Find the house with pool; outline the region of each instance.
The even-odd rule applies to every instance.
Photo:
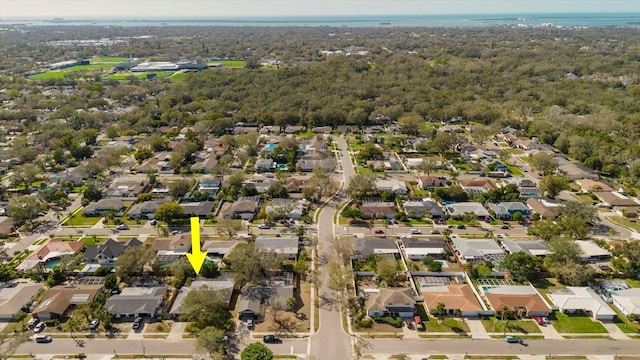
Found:
[[[68,256],[74,257],[84,249],[85,245],[82,241],[65,241],[62,239],[47,239],[42,245],[23,260],[16,268],[17,271],[26,271],[34,268],[40,264],[50,270],[60,263],[63,257]]]

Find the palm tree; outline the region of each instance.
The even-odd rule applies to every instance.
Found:
[[[440,302],[438,302],[436,306],[436,312],[437,312],[439,317],[441,317],[444,315],[445,311],[445,307],[446,307],[444,303]]]

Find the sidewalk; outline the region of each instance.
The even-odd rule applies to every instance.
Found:
[[[173,322],[168,336],[167,336],[166,340],[171,342],[182,341],[183,339],[183,335],[187,322]]]
[[[607,322],[603,321],[602,323],[603,325],[609,333],[612,339],[617,340],[626,340],[630,339],[628,335],[623,332],[615,323],[611,322]]]

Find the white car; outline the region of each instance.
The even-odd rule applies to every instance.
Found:
[[[270,226],[266,224],[260,224],[258,227],[258,229],[270,229]]]
[[[420,234],[422,233],[421,230],[413,228],[411,230],[411,234]]]

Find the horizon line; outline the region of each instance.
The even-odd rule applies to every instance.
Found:
[[[423,16],[469,16],[480,17],[489,15],[492,16],[521,16],[526,15],[530,16],[539,15],[559,17],[569,15],[604,15],[600,17],[632,17],[640,14],[640,11],[636,12],[618,12],[614,11],[606,12],[600,11],[594,12],[590,11],[584,12],[577,11],[573,12],[528,12],[506,13],[448,13],[430,14],[426,13],[418,14],[332,14],[298,14],[276,15],[211,15],[201,16],[197,15],[191,16],[145,16],[109,15],[101,16],[79,15],[67,17],[57,16],[22,16],[14,15],[4,16],[0,15],[0,21],[5,20],[45,20],[49,21],[60,20],[65,20],[120,19],[138,19],[171,20],[198,19],[206,20],[236,18],[289,18],[312,17],[320,18],[323,17],[354,17],[358,18],[373,17],[390,17]]]

